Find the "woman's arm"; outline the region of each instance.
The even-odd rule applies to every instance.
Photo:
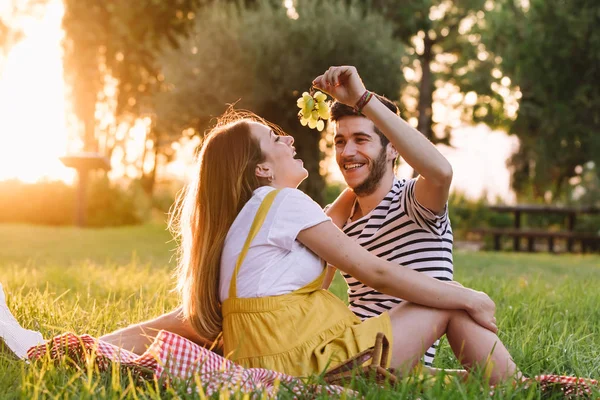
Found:
[[[144,353],[149,345],[153,342],[159,331],[163,330],[171,332],[186,338],[202,346],[209,347],[211,343],[198,335],[194,330],[189,322],[183,319],[180,307],[170,312],[162,315],[154,319],[130,326],[100,337],[100,340],[110,343],[140,355]]]
[[[326,261],[371,287],[386,294],[404,299],[411,302],[435,308],[446,309],[461,309],[466,311],[481,325],[493,331],[497,330],[494,320],[495,304],[486,294],[456,285],[448,284],[411,269],[391,263],[372,254],[350,239],[331,222],[327,221],[301,231],[298,235],[298,240]]]
[[[338,228],[342,229],[346,222],[351,216],[353,206],[356,200],[356,196],[352,190],[348,188],[346,188],[329,207],[327,207],[325,211],[326,215],[330,217],[332,221]],[[329,265],[327,273],[322,286],[323,289],[328,289],[334,278],[336,269],[334,265]]]

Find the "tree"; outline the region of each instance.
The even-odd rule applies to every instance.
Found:
[[[9,0],[3,14],[0,12],[0,73],[2,70],[4,57],[9,53],[13,46],[23,39],[23,33],[21,23],[24,16],[38,16],[44,13],[44,8],[47,2],[46,0]]]
[[[414,71],[415,78],[409,80],[404,92],[404,118],[417,118],[417,129],[433,142],[449,144],[451,129],[462,121],[492,123],[480,113],[475,113],[477,98],[484,98],[495,95],[490,91],[491,71],[494,62],[487,58],[481,48],[478,35],[470,32],[473,26],[484,23],[485,7],[489,7],[491,0],[371,0],[367,3],[370,8],[380,11],[394,26],[394,34],[407,46],[407,52],[402,58],[402,65]],[[436,101],[459,111],[458,117],[451,121],[435,115],[433,106]]]
[[[12,42],[14,41],[10,36],[12,32],[9,26],[1,17],[0,20],[0,50],[2,50],[2,52],[6,52]]]
[[[127,131],[141,115],[152,113],[151,93],[159,89],[163,80],[157,60],[158,55],[166,48],[179,46],[179,41],[188,34],[198,8],[203,4],[203,0],[144,0],[127,2],[114,0],[65,0],[65,13],[62,24],[66,34],[64,45],[65,78],[70,87],[73,111],[83,129],[83,149],[87,151],[99,151],[109,156],[119,143],[118,132]],[[100,121],[103,117],[113,121],[109,123]],[[150,138],[157,136],[152,132]]]
[[[248,109],[277,124],[294,136],[297,150],[311,176],[302,188],[316,201],[321,202],[325,184],[320,172],[322,133],[301,126],[298,120],[296,101],[303,91],[308,90],[313,79],[332,65],[356,65],[368,88],[397,99],[402,81],[398,60],[402,49],[392,36],[392,26],[376,13],[364,13],[360,8],[342,1],[305,0],[299,3],[293,14],[284,8],[280,2],[259,2],[250,8],[234,4],[216,4],[205,9],[198,15],[194,35],[182,47],[184,51],[165,54],[164,71],[167,92],[157,96],[158,124],[164,131],[179,132],[188,126],[201,133],[231,104],[236,103],[236,108]]]
[[[512,80],[512,85],[522,93],[517,117],[509,126],[511,132],[518,136],[521,144],[519,150],[509,162],[514,171],[513,186],[518,194],[524,195],[530,192],[536,199],[556,200],[564,197],[568,179],[582,174],[582,166],[590,161],[600,166],[600,141],[597,136],[600,131],[600,45],[600,3],[594,0],[530,0],[528,7],[518,0],[497,1],[494,10],[488,15],[488,28],[481,37],[486,47],[500,58],[497,66]]]

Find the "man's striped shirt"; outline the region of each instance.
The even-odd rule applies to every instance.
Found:
[[[440,280],[449,281],[453,279],[453,263],[452,252],[453,236],[446,208],[440,216],[435,214],[418,203],[414,192],[416,179],[406,180],[394,180],[392,188],[379,205],[367,215],[355,221],[348,221],[344,227],[344,232],[373,254],[384,259],[426,274]],[[381,293],[365,285],[348,274],[342,273],[348,285],[349,307],[361,319],[377,316],[403,301]],[[427,351],[424,358],[426,366],[432,364],[437,343]]]

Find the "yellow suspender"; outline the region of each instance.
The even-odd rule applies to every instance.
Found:
[[[266,195],[259,208],[252,224],[247,238],[236,263],[236,265],[232,275],[229,291],[229,298],[237,298],[237,275],[247,253],[251,243],[260,229],[276,196],[281,189],[277,190],[273,190]]]

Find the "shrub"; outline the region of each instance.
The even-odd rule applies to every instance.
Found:
[[[454,191],[450,194],[448,202],[449,214],[455,239],[463,239],[467,237],[469,231],[476,228],[493,227],[509,227],[513,225],[513,220],[511,214],[501,213],[497,213],[489,209],[489,205],[484,195],[476,200],[469,199],[461,192]]]
[[[6,223],[11,222],[28,223],[50,225],[67,225],[73,223],[75,202],[75,192],[72,187],[58,181],[45,181],[34,184],[27,184],[16,180],[0,181],[0,222]]]
[[[74,223],[77,192],[75,188],[60,181],[44,181],[32,184],[24,183],[16,180],[0,181],[0,223],[23,223],[47,225],[70,225]],[[112,183],[105,177],[90,177],[87,195],[87,218],[86,225],[96,227],[140,224],[150,216],[151,202],[135,182],[123,189]]]
[[[339,195],[346,187],[346,183],[336,182],[328,182],[323,192],[323,201],[325,205],[331,204]]]
[[[86,225],[92,227],[131,225],[138,224],[148,219],[150,215],[151,207],[151,201],[145,194],[141,186],[139,181],[133,181],[125,190],[113,184],[105,177],[101,177],[94,180],[88,187],[87,202],[87,218]]]

